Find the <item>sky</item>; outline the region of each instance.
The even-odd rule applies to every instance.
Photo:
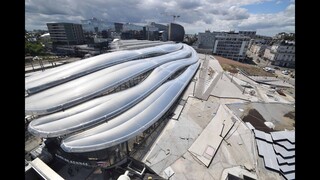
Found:
[[[273,36],[280,32],[295,33],[295,0],[160,0],[71,0],[25,0],[25,27],[28,31],[36,29],[40,29],[47,30],[46,23],[53,22],[62,22],[81,23],[81,20],[88,19],[93,17],[111,22],[131,23],[135,24],[144,25],[150,22],[154,22],[166,25],[171,22],[179,23],[184,27],[187,34],[195,34],[206,30],[215,31],[227,31],[232,30],[236,31],[243,30],[257,31],[259,35]],[[180,16],[174,19],[173,16]]]

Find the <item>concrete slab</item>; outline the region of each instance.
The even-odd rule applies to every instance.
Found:
[[[221,179],[226,179],[229,173],[230,174],[231,174],[237,177],[242,178],[243,178],[244,175],[253,179],[257,179],[257,178],[256,174],[254,174],[250,172],[245,169],[244,169],[240,166],[235,166],[237,167],[228,168],[223,171]]]
[[[228,76],[224,74],[222,76],[214,87],[212,91],[211,90],[211,95],[223,98],[238,98],[250,101],[258,101],[258,99],[257,97],[246,94],[243,94],[241,90],[233,83],[232,83],[230,78],[226,77]]]
[[[142,161],[148,165],[154,171],[159,174],[163,173],[163,171],[185,153],[202,131],[207,125],[214,115],[213,114],[217,109],[218,106],[214,103],[209,101],[208,102],[189,97],[179,117],[178,121],[174,120],[170,120],[160,135]],[[201,104],[201,106],[198,105]]]
[[[224,71],[219,62],[217,59],[210,55],[209,57],[210,59],[210,65],[215,71],[219,72],[223,72]]]
[[[53,170],[46,164],[41,160],[41,159],[37,158],[30,162],[30,164],[35,171],[45,179],[50,179],[63,180],[63,178],[57,173]]]
[[[271,89],[271,87],[266,85],[262,85],[260,86],[256,86],[256,88],[255,88],[258,94],[259,93],[261,98],[263,102],[276,103],[280,103],[293,104],[295,103],[295,99],[291,96],[288,94],[286,94],[286,96],[279,95],[274,89]]]
[[[294,128],[293,123],[296,122],[292,119],[283,116],[288,113],[295,110],[294,106],[290,104],[274,103],[267,103],[253,102],[251,103],[241,103],[227,104],[228,107],[235,113],[237,117],[242,118],[244,114],[246,114],[249,109],[256,109],[262,116],[266,121],[271,122],[275,125],[275,130],[280,131],[285,130],[283,129],[293,130]],[[243,109],[242,113],[239,109]]]
[[[253,132],[246,127],[244,123],[237,121],[236,123],[230,131],[226,138],[226,140],[221,143],[220,147],[217,151],[215,156],[212,161],[209,167],[204,166],[202,162],[201,162],[196,158],[189,152],[187,152],[176,161],[170,165],[176,174],[170,179],[216,179],[218,180],[223,179],[222,176],[224,170],[232,167],[239,166],[252,170],[256,169],[255,161],[256,153],[256,148],[253,143],[254,141]],[[278,177],[273,179],[279,179]]]
[[[225,105],[220,105],[216,115],[202,132],[200,135],[188,150],[188,151],[203,163],[204,165],[208,167],[210,163],[221,143],[223,139],[229,131],[230,129],[234,124],[235,123],[233,119],[232,120],[232,115],[225,109]]]
[[[177,120],[178,119],[183,108],[183,106],[182,105],[178,105],[175,110],[174,112],[174,116],[171,118]]]

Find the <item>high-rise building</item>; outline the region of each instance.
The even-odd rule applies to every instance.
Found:
[[[52,39],[53,44],[69,45],[82,44],[85,42],[84,36],[81,24],[65,23],[47,23],[47,25],[50,35],[51,41]]]

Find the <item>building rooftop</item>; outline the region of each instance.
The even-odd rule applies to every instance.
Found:
[[[198,54],[201,65],[179,100],[174,112],[156,138],[150,145],[146,146],[140,160],[163,178],[178,179],[219,179],[224,179],[228,174],[242,178],[261,179],[295,179],[295,152],[294,119],[286,116],[294,110],[294,98],[273,94],[273,99],[269,97],[271,88],[270,84],[262,84],[240,73],[235,75],[224,71],[217,60],[212,56]],[[248,115],[251,109],[255,109],[260,115],[256,121],[271,122],[276,126],[268,133],[258,130],[255,125],[244,121],[244,117]],[[253,89],[256,93],[250,93]],[[273,100],[278,97],[278,101]]]

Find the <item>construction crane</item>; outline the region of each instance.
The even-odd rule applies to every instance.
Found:
[[[172,16],[173,17],[173,21],[171,22],[175,22],[176,18],[179,18],[181,16],[179,15],[172,14],[164,13],[160,13],[167,16]]]

